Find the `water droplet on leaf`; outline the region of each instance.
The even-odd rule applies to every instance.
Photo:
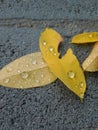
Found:
[[[92,38],[92,34],[89,34],[89,37]]]
[[[52,52],[54,49],[51,47],[49,47],[49,51]]]
[[[12,71],[12,68],[11,67],[7,67],[7,71],[10,72]]]
[[[38,83],[41,81],[37,80],[35,81]]]
[[[83,85],[83,82],[80,82],[80,87],[83,87],[84,83]]]
[[[75,88],[78,88],[78,85],[75,85]]]
[[[18,70],[16,71],[19,73],[22,71]]]
[[[55,56],[58,54],[54,53],[54,57]]]
[[[43,44],[44,45],[48,44],[44,41]]]
[[[26,63],[26,67],[29,67],[28,63],[27,65]]]
[[[69,71],[67,74],[69,78],[73,79],[75,77],[75,73],[73,71]]]
[[[21,75],[23,79],[29,78],[27,77],[29,76],[27,72],[23,72]]]
[[[8,83],[9,81],[9,79],[8,78],[4,80],[4,83]]]
[[[42,79],[44,76],[42,73],[41,75]]]
[[[37,64],[37,61],[35,59],[32,63],[33,65]]]
[[[81,92],[80,97],[81,102],[83,102],[84,94],[82,93]]]

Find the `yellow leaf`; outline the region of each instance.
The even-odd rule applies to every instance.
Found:
[[[82,44],[87,43],[97,42],[98,40],[98,32],[86,32],[84,33],[75,35],[72,39],[72,43]]]
[[[56,80],[56,76],[54,76],[54,74],[50,72],[48,67],[46,63],[44,61],[40,52],[36,52],[36,53],[29,54],[18,59],[17,59],[4,67],[1,71],[0,69],[0,85],[2,85],[8,87],[16,88],[20,88],[24,89],[25,88],[29,88],[41,86],[48,84]]]
[[[93,72],[98,71],[98,42],[96,42],[91,52],[84,62],[83,62],[82,66],[85,71],[88,71]]]
[[[75,55],[73,53],[71,49],[68,49],[67,53],[60,59],[59,58],[58,48],[59,44],[63,39],[56,31],[48,28],[41,34],[40,38],[39,43],[40,41],[40,49],[42,53],[42,55],[44,59],[47,63],[52,73],[53,71],[54,75],[58,77],[67,87],[77,95],[79,96],[81,100],[83,99],[86,88],[86,84],[84,74]]]

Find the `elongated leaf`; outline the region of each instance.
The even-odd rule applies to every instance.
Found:
[[[86,32],[84,33],[75,35],[72,39],[72,43],[81,44],[88,43],[97,42],[98,40],[98,32]]]
[[[83,69],[86,71],[93,72],[98,71],[98,42],[96,42],[91,52],[87,58],[85,60],[82,65]]]
[[[84,74],[79,64],[78,60],[74,54],[73,53],[71,49],[68,49],[67,53],[60,59],[59,60],[59,55],[58,48],[59,44],[62,40],[62,38],[55,30],[51,29],[48,29],[48,28],[41,34],[40,41],[40,49],[42,53],[42,55],[44,59],[47,63],[51,71],[52,72],[72,91],[77,95],[79,96],[81,100],[83,99],[85,91],[86,91],[86,83],[85,79]]]
[[[20,88],[29,88],[41,86],[48,84],[54,81],[55,79],[56,81],[56,76],[54,76],[54,74],[50,72],[50,71],[47,65],[44,61],[42,57],[40,52],[36,52],[36,53],[29,54],[18,59],[17,59],[4,67],[0,72],[0,85],[7,86],[5,87]]]

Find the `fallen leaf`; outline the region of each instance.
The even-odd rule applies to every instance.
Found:
[[[98,71],[98,42],[96,42],[91,52],[87,58],[85,60],[82,65],[83,69],[86,71],[93,72]]]
[[[81,100],[83,99],[85,91],[86,91],[86,83],[85,79],[84,74],[81,67],[80,66],[78,61],[76,57],[73,53],[71,49],[68,49],[67,53],[60,59],[59,56],[60,55],[58,51],[58,49],[59,43],[63,41],[63,39],[55,30],[47,28],[41,35],[40,38],[39,43],[40,41],[40,48],[42,55],[44,59],[48,65],[52,73],[54,73],[54,75],[60,79],[67,87],[77,95],[79,96]]]
[[[85,33],[75,35],[72,39],[72,43],[82,44],[87,43],[97,42],[98,40],[98,32],[83,32]]]
[[[30,88],[34,87],[43,86],[52,82],[56,80],[56,76],[54,76],[54,74],[50,72],[50,71],[47,65],[44,61],[40,52],[36,52],[36,53],[29,54],[22,57],[18,59],[17,59],[4,67],[4,68],[0,70],[0,85],[7,86],[5,87],[19,88],[23,89],[26,88]]]

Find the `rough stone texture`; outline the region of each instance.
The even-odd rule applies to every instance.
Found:
[[[0,8],[0,17],[3,18],[7,17],[10,18],[16,17],[20,18],[20,17],[24,18],[41,19],[98,19],[98,1],[96,0],[81,0],[83,1],[75,0],[0,0],[1,1]]]
[[[40,33],[42,32],[45,27],[51,27],[56,30],[64,37],[65,41],[60,45],[60,52],[61,50],[63,55],[69,47],[71,47],[81,63],[87,56],[91,50],[94,44],[87,45],[89,44],[83,45],[78,45],[68,44],[71,40],[72,36],[78,33],[86,31],[98,31],[98,11],[97,9],[98,5],[96,0],[87,0],[83,2],[82,1],[62,0],[55,0],[51,1],[39,0],[40,1],[34,0],[0,0],[0,68],[17,58],[26,54],[33,53],[31,52],[39,51],[39,47],[38,42]],[[0,130],[98,130],[98,72],[94,73],[85,73],[87,81],[87,89],[83,103],[80,103],[79,98],[69,90],[67,88],[61,81],[57,79],[54,83],[42,87],[29,89],[27,90],[22,90],[6,88],[2,86],[0,88]],[[75,20],[78,19],[78,21]]]

